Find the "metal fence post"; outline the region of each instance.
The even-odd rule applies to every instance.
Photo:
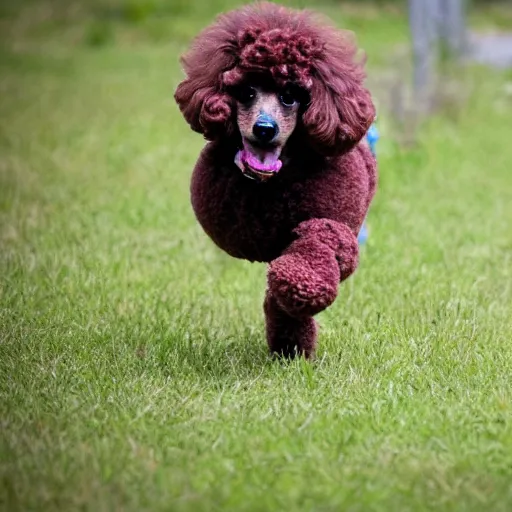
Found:
[[[416,106],[428,108],[430,103],[430,95],[435,78],[441,47],[446,48],[452,57],[458,57],[462,55],[466,48],[465,7],[465,0],[409,0],[409,17],[412,42],[413,64],[413,84]]]
[[[430,85],[433,65],[432,38],[432,25],[429,18],[429,7],[428,0],[409,0],[409,13],[410,27],[412,39],[412,47],[414,71],[413,72],[413,84],[415,93],[423,99],[426,97]]]
[[[455,57],[460,57],[466,51],[466,39],[465,16],[466,7],[464,0],[445,0],[442,2],[443,10],[443,14],[441,18],[441,26],[440,35],[451,55]]]

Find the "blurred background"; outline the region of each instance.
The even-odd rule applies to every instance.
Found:
[[[229,0],[0,0],[0,505],[10,503],[6,510],[56,509],[142,510],[210,510],[245,510],[246,498],[266,489],[261,510],[305,510],[304,502],[325,504],[324,510],[424,510],[427,503],[435,510],[510,510],[511,399],[510,390],[512,275],[512,2],[483,0],[286,0],[285,5],[314,8],[330,17],[339,27],[354,31],[367,60],[368,83],[377,104],[379,188],[368,218],[369,233],[358,272],[341,287],[338,301],[320,316],[321,332],[318,365],[277,366],[267,358],[262,311],[266,267],[232,259],[214,247],[195,221],[189,198],[189,178],[204,141],[185,124],[172,96],[183,75],[178,60],[192,38],[219,13],[243,3]]]
[[[502,69],[512,67],[511,0],[362,0],[358,1],[326,0],[319,2],[284,0],[283,4],[295,7],[314,8],[327,14],[341,27],[355,31],[364,50],[368,54],[370,70],[369,83],[383,104],[381,110],[386,110],[400,121],[404,121],[410,111],[430,111],[443,106],[453,107],[469,94],[469,89],[459,87],[461,68],[453,66],[462,62],[486,64]],[[235,0],[214,0],[207,2],[200,0],[95,0],[84,1],[28,0],[22,2],[4,0],[0,8],[2,39],[7,48],[36,47],[57,59],[73,49],[139,48],[151,46],[180,54],[193,36],[219,13],[243,4]]]

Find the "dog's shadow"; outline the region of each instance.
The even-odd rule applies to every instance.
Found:
[[[193,375],[202,380],[247,379],[255,378],[275,362],[269,353],[263,332],[257,332],[243,333],[239,335],[228,335],[222,338],[208,335],[203,332],[195,336],[172,336],[171,339],[162,340],[157,349],[158,364],[162,372],[170,376],[177,371],[181,374]]]

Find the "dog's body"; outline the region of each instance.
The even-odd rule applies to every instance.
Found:
[[[375,190],[376,178],[374,159],[364,141],[345,155],[328,159],[309,159],[297,149],[276,176],[267,182],[260,183],[247,179],[234,164],[235,151],[221,142],[210,142],[202,151],[193,173],[191,186],[192,204],[198,220],[205,231],[218,246],[233,257],[268,263],[279,257],[295,238],[293,231],[301,222],[313,219],[330,219],[348,226],[355,237],[362,224]]]
[[[193,173],[191,191],[193,208],[202,227],[219,247],[234,257],[269,263],[268,288],[265,303],[268,342],[271,351],[288,356],[298,353],[312,356],[316,342],[316,326],[312,316],[330,305],[336,299],[338,283],[355,271],[358,260],[357,236],[375,192],[376,180],[376,162],[363,138],[374,118],[374,109],[369,95],[362,85],[364,74],[353,60],[355,49],[336,29],[315,21],[311,14],[264,3],[228,13],[201,34],[184,62],[188,76],[178,87],[175,98],[191,127],[211,140],[202,151]]]

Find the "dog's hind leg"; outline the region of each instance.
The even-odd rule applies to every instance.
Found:
[[[266,320],[266,330],[268,346],[272,354],[291,359],[298,355],[304,356],[308,359],[312,358],[315,351],[317,334],[316,323],[314,319],[310,316],[293,317],[284,311],[268,290],[267,291],[264,305],[264,309]]]

